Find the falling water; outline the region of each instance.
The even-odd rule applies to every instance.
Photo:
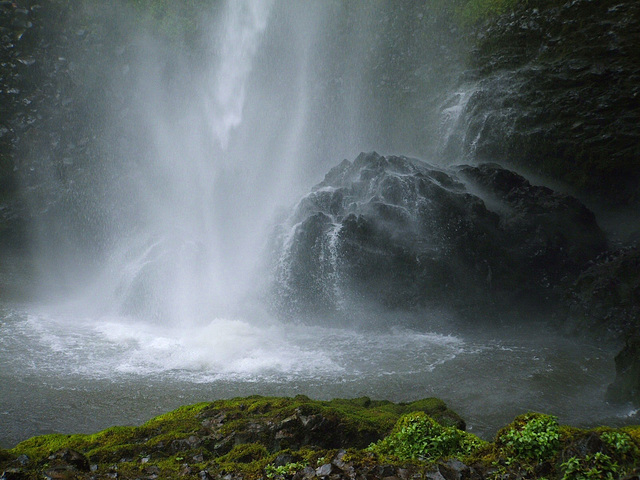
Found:
[[[231,130],[237,127],[241,124],[246,95],[245,91],[248,77],[252,70],[253,60],[260,43],[261,37],[266,27],[272,0],[261,1],[241,1],[229,3],[227,7],[221,54],[215,65],[212,74],[212,91],[207,101],[208,119],[223,151],[227,146]]]
[[[131,68],[109,68],[112,95],[123,95],[125,107],[97,112],[108,119],[100,142],[102,162],[76,174],[60,194],[82,199],[89,221],[69,222],[72,213],[34,202],[36,263],[40,268],[36,298],[0,306],[0,382],[3,396],[0,408],[0,443],[9,444],[31,435],[53,431],[88,431],[118,423],[131,423],[185,402],[244,394],[306,394],[319,397],[367,395],[401,401],[428,396],[444,397],[481,433],[487,433],[525,408],[558,409],[571,421],[596,418],[602,404],[582,392],[600,389],[613,368],[598,348],[572,345],[542,347],[521,334],[505,339],[454,332],[448,312],[427,312],[420,318],[421,330],[410,329],[417,319],[381,311],[371,330],[282,323],[271,316],[262,301],[266,240],[281,207],[291,205],[340,160],[370,150],[428,156],[436,149],[424,143],[439,125],[426,122],[432,112],[415,111],[414,105],[441,105],[448,87],[437,75],[457,69],[454,57],[443,62],[441,50],[434,42],[417,43],[412,28],[427,35],[440,24],[430,21],[428,2],[290,2],[262,0],[229,0],[200,32],[208,41],[202,56],[177,55],[151,32],[142,31],[132,44]],[[325,251],[333,265],[324,288],[341,298],[334,230]],[[566,390],[566,380],[573,382],[573,412],[552,393]],[[398,75],[398,58],[406,58],[405,75]],[[502,380],[497,388],[492,373],[498,366]],[[550,371],[555,383],[543,385]]]

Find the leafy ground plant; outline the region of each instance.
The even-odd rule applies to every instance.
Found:
[[[419,460],[428,461],[455,455],[469,455],[485,443],[477,437],[454,427],[443,426],[422,412],[415,412],[401,417],[390,435],[370,446],[369,450],[375,453],[404,460]]]
[[[571,457],[561,465],[563,472],[562,480],[613,480],[619,478],[620,469],[617,463],[612,460],[609,456],[601,452],[596,452],[595,454],[587,455],[583,458],[575,457]]]
[[[629,436],[629,435],[623,432],[613,431],[605,431],[600,434],[600,438],[618,455],[623,458],[633,456],[637,456],[638,452],[637,448]]]
[[[271,479],[276,478],[282,476],[288,476],[292,475],[298,471],[304,469],[308,464],[305,462],[292,462],[284,465],[277,466],[269,464],[265,468],[265,474],[266,478]]]
[[[508,451],[512,452],[516,458],[539,461],[545,460],[556,454],[560,445],[560,439],[559,426],[556,417],[549,415],[534,413],[529,413],[516,417],[515,421],[504,429],[498,435],[498,443]]]

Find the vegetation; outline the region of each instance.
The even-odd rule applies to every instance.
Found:
[[[30,439],[9,450],[0,450],[0,472],[5,471],[5,478],[138,478],[209,478],[286,480],[317,477],[353,478],[356,474],[374,479],[403,474],[409,477],[424,476],[425,472],[454,468],[475,472],[475,478],[555,478],[564,480],[613,479],[640,472],[639,449],[640,427],[584,429],[559,426],[556,417],[535,413],[523,414],[499,431],[494,442],[486,442],[454,425],[462,426],[458,416],[437,399],[428,399],[406,404],[371,400],[367,398],[315,401],[303,396],[280,398],[255,396],[186,406],[155,418],[138,427],[114,427],[92,435],[46,435]]]
[[[397,423],[390,435],[369,447],[369,451],[401,460],[412,460],[431,461],[455,455],[468,455],[474,452],[485,443],[476,436],[453,427],[443,426],[424,413],[418,412],[403,416]]]
[[[560,445],[559,426],[556,417],[535,413],[530,413],[517,417],[514,422],[498,433],[497,443],[515,458],[528,460],[543,461],[556,454]]]
[[[284,476],[288,476],[292,475],[308,466],[308,463],[304,462],[291,462],[286,464],[278,466],[270,465],[265,466],[265,476],[269,479]]]
[[[620,473],[620,467],[607,455],[601,452],[597,452],[593,454],[589,454],[582,458],[578,457],[571,457],[561,465],[563,472],[562,480],[613,480],[619,478]]]
[[[526,2],[528,0],[466,0],[459,3],[457,10],[457,15],[464,24],[472,24],[484,19],[504,13],[515,6],[520,3]]]

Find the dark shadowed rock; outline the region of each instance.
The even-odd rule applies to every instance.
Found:
[[[8,468],[0,473],[0,480],[25,480],[29,478],[28,473],[19,468],[12,467]]]
[[[615,340],[639,334],[640,329],[640,245],[604,253],[588,265],[572,284],[568,290],[568,328],[572,331],[578,333],[591,332],[603,337]]]
[[[524,177],[495,165],[465,166],[449,168],[436,167],[415,159],[362,153],[352,164],[346,160],[329,172],[323,181],[301,200],[288,220],[279,229],[274,245],[274,300],[280,311],[291,316],[341,313],[356,305],[371,302],[391,308],[412,308],[426,305],[475,306],[526,298],[547,298],[563,277],[579,271],[583,264],[606,248],[605,239],[591,212],[574,198],[529,183]]]
[[[640,30],[640,3],[634,0],[570,1],[545,0],[537,2],[518,2],[503,15],[490,19],[477,29],[477,47],[472,57],[473,73],[468,74],[464,95],[458,94],[458,106],[464,110],[456,133],[450,137],[448,149],[455,161],[462,154],[478,160],[498,161],[507,165],[518,165],[569,184],[584,194],[596,196],[608,203],[637,205],[640,200],[640,130],[636,127],[640,121],[640,57],[638,53],[638,38]]]
[[[615,358],[616,376],[615,380],[609,387],[607,391],[607,396],[608,400],[616,403],[632,402],[640,406],[640,337],[635,336],[627,339],[625,346],[618,354]]]
[[[62,468],[63,467],[68,469],[84,471],[89,471],[89,461],[85,456],[78,451],[66,448],[58,451],[50,456],[49,459],[53,464]]]

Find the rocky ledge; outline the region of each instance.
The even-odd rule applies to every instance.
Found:
[[[0,478],[4,480],[44,479],[201,479],[244,480],[261,479],[288,480],[398,480],[429,479],[433,480],[551,478],[639,478],[640,427],[582,429],[560,426],[554,416],[533,413],[523,414],[499,431],[491,443],[464,431],[464,422],[441,401],[433,398],[405,404],[361,398],[349,400],[315,401],[303,396],[292,398],[275,398],[255,396],[186,406],[155,418],[139,427],[114,427],[92,435],[47,435],[30,439],[9,450],[0,450]]]

